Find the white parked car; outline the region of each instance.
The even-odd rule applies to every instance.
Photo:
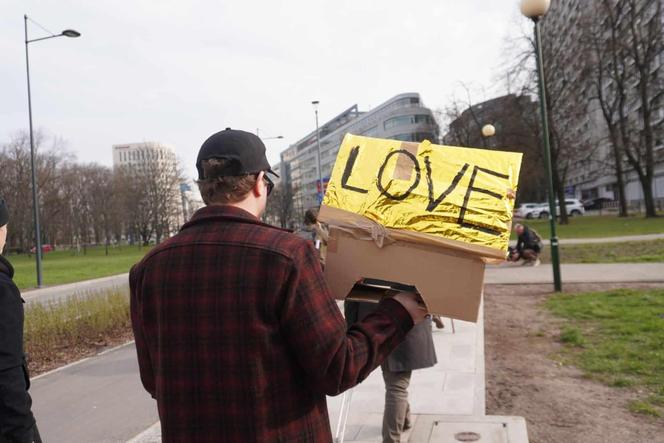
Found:
[[[524,218],[529,219],[538,218],[541,210],[541,204],[537,203],[522,203],[516,208],[514,212],[514,216],[518,218]]]
[[[577,216],[584,215],[585,211],[584,207],[582,203],[579,199],[566,199],[565,202],[567,214],[570,216]],[[547,218],[549,215],[549,207],[548,203],[541,203],[539,209],[539,218]],[[559,204],[556,199],[556,216],[559,216],[560,212]]]

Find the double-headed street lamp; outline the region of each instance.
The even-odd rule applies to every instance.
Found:
[[[548,187],[551,256],[552,262],[555,291],[561,291],[562,287],[559,256],[558,239],[556,232],[556,209],[553,184],[548,121],[547,111],[546,92],[542,55],[540,25],[541,18],[546,14],[550,6],[550,0],[521,0],[521,10],[522,14],[531,19],[534,23],[535,47],[539,85],[539,95],[542,125],[542,136],[544,148],[544,158],[547,175]]]
[[[259,132],[259,128],[258,127],[255,134],[261,138],[261,140],[271,140],[280,139],[284,139],[284,136],[280,135],[271,137],[264,137],[260,136]]]
[[[38,287],[42,287],[42,251],[40,227],[39,217],[38,194],[36,176],[35,155],[33,129],[31,99],[28,44],[43,40],[60,37],[66,37],[75,38],[80,37],[80,33],[71,29],[67,29],[56,35],[55,34],[45,37],[37,38],[32,40],[28,39],[28,25],[27,27],[28,16],[24,14],[25,47],[28,99],[29,121],[30,150],[31,158],[31,177],[33,205],[33,215],[35,228],[36,250],[36,260],[37,282]]]
[[[316,100],[311,102],[314,108],[315,115],[316,129],[317,153],[318,178],[318,182],[317,193],[318,203],[321,204],[322,202],[323,189],[324,189],[323,185],[321,163],[320,137],[319,125],[318,112],[319,101]]]

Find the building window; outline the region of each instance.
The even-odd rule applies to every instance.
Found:
[[[431,116],[424,114],[419,114],[417,115],[399,116],[391,118],[385,121],[383,125],[385,130],[398,126],[412,124],[424,123],[429,124],[433,124],[433,120]]]
[[[410,97],[406,98],[402,98],[395,102],[399,106],[404,106],[419,105],[419,98],[415,97]]]

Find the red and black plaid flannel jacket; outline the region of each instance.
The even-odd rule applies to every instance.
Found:
[[[157,401],[164,442],[328,442],[332,440],[325,396],[338,394],[362,381],[402,340],[413,324],[408,312],[395,300],[385,300],[372,316],[348,329],[324,281],[316,251],[310,243],[290,233],[264,224],[245,211],[229,206],[208,206],[198,211],[177,235],[154,248],[130,273],[131,315],[143,386]]]

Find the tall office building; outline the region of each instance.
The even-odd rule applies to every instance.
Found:
[[[323,181],[323,187],[328,180],[335,161],[339,147],[346,133],[365,136],[419,142],[426,139],[434,143],[438,141],[439,128],[430,109],[425,108],[418,93],[405,93],[396,96],[369,111],[360,111],[357,105],[353,105],[332,119],[320,125],[320,162]],[[314,130],[282,152],[281,156],[280,171],[282,180],[291,185],[294,192],[296,218],[300,220],[307,209],[316,207],[320,204],[318,195],[319,183],[316,130]]]
[[[113,163],[114,167],[128,166],[135,167],[140,167],[149,162],[156,162],[159,164],[177,167],[177,159],[174,151],[172,147],[158,142],[144,142],[142,143],[137,143],[119,144],[113,145]]]

